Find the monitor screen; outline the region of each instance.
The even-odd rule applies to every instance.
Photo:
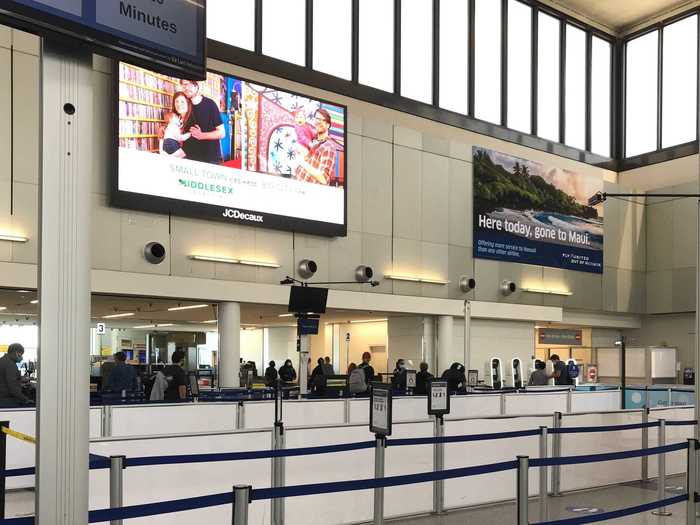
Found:
[[[319,319],[299,319],[297,327],[298,329],[298,335],[317,335],[319,331]]]
[[[112,187],[112,204],[120,207],[328,236],[346,236],[346,107],[337,104],[296,94],[265,85],[209,71],[205,81],[198,82],[165,76],[123,62],[116,65],[115,128],[117,168]]]
[[[326,312],[326,307],[328,292],[328,288],[316,288],[304,286],[292,286],[290,289],[290,294],[288,308],[288,312],[303,313],[312,313],[321,314]]]

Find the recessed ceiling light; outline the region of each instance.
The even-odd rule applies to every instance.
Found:
[[[288,313],[284,314],[280,314],[277,316],[281,318],[288,317],[292,317],[295,315],[292,313]]]
[[[7,309],[7,307],[0,307],[0,311],[8,310]]]
[[[29,290],[25,290],[21,289],[23,290],[17,290],[17,293],[31,293],[31,291]]]
[[[167,323],[165,324],[159,324],[145,325],[135,326],[132,328],[137,329],[160,328],[163,327],[171,327],[175,325],[171,323]]]
[[[176,307],[168,308],[168,311],[175,311],[188,310],[204,308],[205,308],[211,305],[208,304],[202,304],[198,305],[180,306]]]
[[[376,319],[356,320],[351,320],[350,323],[352,324],[367,323],[382,322],[386,322],[389,320],[386,318],[382,318],[380,319]]]
[[[205,324],[212,324],[217,323],[217,320],[215,319],[213,320],[209,320],[202,322]]]
[[[129,317],[136,315],[132,312],[130,313],[124,313],[114,314],[103,316],[104,319],[111,319]]]
[[[29,238],[21,236],[6,234],[0,234],[0,241],[5,241],[21,243],[25,243],[29,240],[27,239]]]
[[[39,300],[38,299],[30,301],[30,304],[38,304],[39,302]]]

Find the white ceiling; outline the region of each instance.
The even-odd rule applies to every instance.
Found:
[[[605,27],[615,33],[625,33],[651,19],[698,5],[698,1],[692,0],[545,0],[546,3],[569,12],[574,16],[578,16]]]

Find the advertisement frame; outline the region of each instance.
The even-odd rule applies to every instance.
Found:
[[[206,68],[208,72],[267,87],[320,102],[334,105],[344,110],[345,119],[343,132],[344,148],[344,203],[343,224],[337,224],[261,212],[259,211],[208,204],[119,190],[119,61],[114,61],[112,72],[113,79],[111,97],[112,103],[111,134],[111,164],[109,206],[123,209],[221,222],[229,224],[239,224],[274,230],[331,237],[346,237],[348,220],[348,196],[349,180],[347,147],[348,149],[348,107],[344,104],[283,88],[264,82],[255,81],[232,73],[226,73],[213,68]],[[243,214],[263,215],[264,220],[262,224],[242,218],[225,217],[224,212],[234,209]]]

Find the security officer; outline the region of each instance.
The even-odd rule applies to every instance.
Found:
[[[17,366],[22,360],[24,352],[24,347],[18,343],[13,343],[8,348],[6,355],[0,358],[0,406],[5,407],[14,407],[30,403],[30,399],[23,394],[22,391],[20,372]]]

